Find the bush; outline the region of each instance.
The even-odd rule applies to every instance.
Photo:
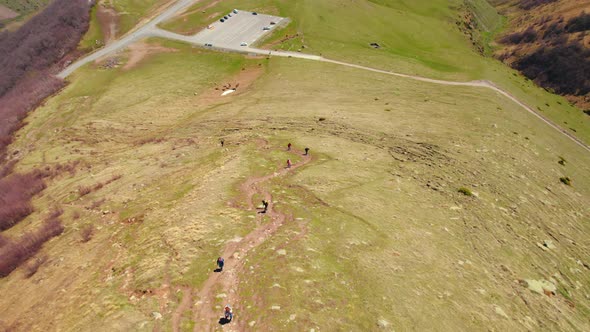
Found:
[[[462,187],[458,189],[458,192],[466,196],[473,196],[473,193],[468,188]]]
[[[36,171],[25,174],[14,174],[0,179],[0,230],[5,230],[12,227],[33,212],[33,208],[30,201],[33,196],[46,188],[45,184],[43,180],[43,173]]]
[[[524,31],[519,33],[519,32],[508,35],[502,38],[501,41],[502,43],[511,44],[529,43],[535,41],[537,37],[537,33],[535,29],[531,27],[530,27]]]
[[[578,16],[573,18],[568,21],[565,27],[565,30],[570,33],[576,32],[580,32],[588,30],[590,30],[590,15],[584,12]]]
[[[80,230],[81,241],[84,243],[89,241],[91,240],[94,233],[94,228],[92,225],[88,225],[86,226]]]
[[[41,72],[23,79],[6,94],[0,98],[0,163],[5,157],[6,148],[12,141],[12,133],[19,129],[21,125],[21,121],[24,119],[28,112],[35,108],[46,98],[59,91],[64,84],[63,80],[56,78],[45,72]]]
[[[4,95],[21,79],[29,72],[46,70],[58,61],[66,54],[75,49],[80,39],[88,28],[90,6],[88,0],[56,0],[39,14],[33,17],[16,31],[5,31],[0,34],[0,78],[0,96]]]
[[[571,186],[571,179],[568,177],[560,177],[560,179],[559,179],[562,183],[567,185],[570,186]]]
[[[47,256],[43,255],[43,256],[37,258],[25,266],[24,273],[25,278],[29,278],[33,276],[38,270],[41,265],[47,261]]]
[[[526,10],[529,10],[536,7],[550,3],[556,2],[558,0],[521,0],[519,4],[519,8]]]
[[[63,231],[64,227],[58,219],[48,219],[50,220],[45,220],[43,224],[37,231],[24,234],[19,240],[13,241],[8,241],[8,243],[0,248],[0,277],[8,276],[13,270],[33,256],[40,250],[43,244],[53,237],[60,235]]]
[[[525,56],[514,63],[514,67],[519,70],[528,78],[534,80],[538,84],[546,88],[550,88],[561,94],[581,96],[588,94],[590,91],[590,80],[586,79],[590,76],[590,50],[575,42],[565,44],[553,47],[542,47],[531,54]]]

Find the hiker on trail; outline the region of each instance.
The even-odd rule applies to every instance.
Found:
[[[291,168],[292,164],[290,159],[288,159],[287,162],[287,168]]]
[[[287,147],[289,148],[286,150],[290,151],[291,149],[292,144],[290,143],[288,143]]]
[[[218,257],[217,261],[217,265],[221,273],[222,269],[223,271],[224,263],[224,259],[222,257]]]
[[[268,208],[269,203],[267,202],[269,201],[263,200],[262,199],[262,203],[264,208],[262,212],[262,213],[266,213]]]
[[[224,318],[229,321],[231,321],[233,318],[233,313],[231,307],[228,305],[226,305],[224,309]]]
[[[310,149],[307,147],[303,150],[305,150],[304,156],[305,154],[307,156]]]
[[[224,139],[221,139],[220,141],[221,147],[224,147]]]

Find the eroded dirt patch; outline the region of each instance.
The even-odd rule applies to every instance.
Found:
[[[234,98],[240,95],[242,92],[247,91],[252,84],[264,71],[262,67],[253,67],[251,68],[244,68],[235,76],[223,82],[215,82],[214,88],[204,91],[206,92],[199,93],[195,92],[195,96],[199,97],[198,103],[204,106],[209,105],[223,99]],[[221,94],[229,90],[236,90],[233,93],[224,95]]]
[[[164,52],[177,52],[178,50],[171,48],[167,48],[157,44],[150,44],[140,41],[129,46],[129,55],[128,59],[126,63],[123,67],[124,70],[128,70],[134,67],[146,57],[153,54]]]
[[[97,9],[97,18],[101,27],[101,30],[103,34],[103,40],[106,45],[113,41],[116,37],[118,29],[119,17],[117,13],[113,8],[107,7],[103,5],[99,5]]]
[[[1,21],[13,18],[19,15],[17,13],[6,7],[2,5],[0,5],[0,21]]]

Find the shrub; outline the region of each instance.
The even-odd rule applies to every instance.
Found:
[[[94,228],[92,225],[88,225],[86,226],[80,230],[81,242],[85,243],[91,240],[94,233]]]
[[[29,278],[33,276],[38,270],[41,265],[47,261],[47,256],[43,255],[43,256],[37,258],[25,266],[24,273],[25,278]]]
[[[0,235],[0,248],[4,246],[9,243],[9,239],[1,234]]]
[[[586,79],[590,76],[590,50],[575,42],[566,43],[566,44],[554,47],[542,47],[531,54],[530,53],[514,63],[514,67],[519,70],[527,77],[543,87],[554,89],[557,93],[581,96],[590,93],[590,80]]]
[[[473,196],[473,194],[470,189],[463,187],[462,187],[458,189],[458,192],[466,196]]]
[[[560,177],[559,181],[560,180],[563,184],[567,184],[565,185],[571,186],[571,182],[572,182],[570,178],[568,177]]]
[[[529,28],[522,32],[513,33],[506,36],[501,39],[501,43],[512,44],[529,43],[535,41],[537,37],[537,33],[535,29],[531,27],[529,27]]]
[[[14,174],[0,179],[0,230],[5,230],[12,227],[33,212],[33,208],[30,202],[31,197],[42,191],[46,187],[43,178],[43,173],[36,171],[25,174]]]
[[[563,157],[559,156],[559,161],[557,162],[561,165],[565,165],[566,161]]]
[[[64,84],[63,80],[56,78],[45,72],[41,72],[27,77],[23,79],[6,94],[0,98],[0,162],[5,158],[6,148],[12,141],[12,133],[20,128],[21,122],[29,111],[35,108],[46,98],[57,92]]]
[[[583,31],[590,30],[590,15],[584,12],[580,14],[580,15],[569,20],[565,26],[565,30],[570,33]]]
[[[8,91],[28,72],[44,70],[49,68],[66,54],[75,49],[79,41],[87,29],[89,20],[89,2],[85,0],[56,0],[39,14],[33,17],[16,31],[5,31],[0,34],[0,78],[0,97]]]
[[[556,2],[558,0],[521,0],[519,4],[519,8],[526,10],[529,10],[536,7],[550,3]]]
[[[33,232],[26,233],[18,240],[8,241],[8,243],[0,248],[0,277],[4,277],[8,275],[21,264],[23,263],[36,254],[41,248],[43,244],[53,237],[60,235],[63,231],[64,227],[58,219],[51,219],[45,221],[40,228]]]
[[[87,195],[92,192],[92,187],[84,186],[80,186],[78,189],[78,190],[80,197]]]
[[[101,206],[101,205],[107,200],[103,198],[104,199],[102,199],[92,202],[89,206],[85,207],[89,210],[92,210],[97,208]]]

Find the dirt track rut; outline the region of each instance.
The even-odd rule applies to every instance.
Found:
[[[240,277],[244,271],[244,259],[250,251],[263,243],[277,231],[290,217],[274,209],[274,205],[271,193],[263,189],[261,185],[276,177],[283,176],[308,163],[312,160],[311,156],[304,156],[302,152],[293,149],[291,153],[303,156],[303,160],[289,168],[282,168],[266,176],[250,178],[239,187],[247,199],[248,210],[256,214],[256,228],[244,237],[240,239],[230,240],[224,249],[221,256],[226,260],[223,272],[219,273],[211,272],[201,289],[197,291],[187,288],[183,288],[183,299],[179,306],[173,314],[172,321],[173,331],[180,332],[180,323],[183,313],[192,309],[193,320],[195,325],[194,331],[214,331],[219,324],[219,320],[222,316],[221,310],[216,311],[212,308],[218,292],[226,294],[224,301],[232,306],[234,313],[234,320],[226,326],[228,330],[235,330],[242,331],[245,327],[245,321],[240,318],[240,313],[245,309],[240,306],[241,301],[238,295],[238,289],[240,282]],[[257,193],[269,202],[267,212],[263,215],[256,207],[252,199]],[[263,216],[270,220],[263,223]],[[217,258],[212,256],[212,262]]]

